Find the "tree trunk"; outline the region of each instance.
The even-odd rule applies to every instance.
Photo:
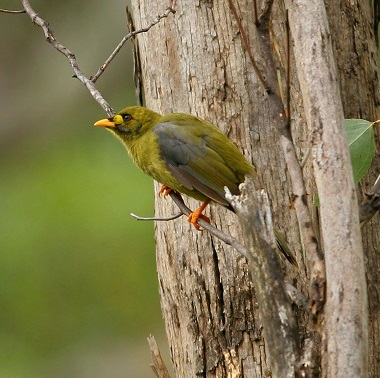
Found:
[[[337,30],[332,35],[341,88],[341,95],[345,118],[360,118],[372,121],[380,119],[380,98],[377,65],[377,51],[374,32],[375,30],[371,2],[361,1],[347,1],[336,2],[329,0],[327,9],[332,30]],[[369,368],[370,376],[374,378],[378,376],[380,369],[380,318],[379,314],[380,298],[380,282],[379,278],[380,264],[379,256],[380,246],[380,219],[377,215],[363,229],[363,246],[366,258],[369,311]],[[362,195],[370,189],[380,172],[380,161],[378,153],[373,163],[371,171],[364,179],[360,187]],[[377,145],[379,149],[379,126],[375,129]]]
[[[299,262],[299,271],[284,262],[285,279],[307,295],[308,280],[295,212],[290,209],[291,187],[276,128],[276,116],[271,109],[267,93],[257,77],[242,41],[237,23],[227,1],[200,1],[182,0],[176,2],[175,13],[145,33],[138,35],[146,106],[161,113],[182,112],[194,114],[215,124],[237,144],[246,157],[257,166],[259,174],[257,188],[265,188],[269,196],[275,225],[286,237]],[[258,315],[256,298],[246,260],[231,248],[205,232],[198,232],[181,217],[173,222],[156,222],[157,266],[162,309],[176,377],[193,377],[197,375],[212,377],[262,377],[271,375],[272,368],[268,359],[267,345],[262,332],[262,323]],[[355,109],[348,101],[343,101],[346,115],[365,116],[373,120],[378,102],[377,84],[371,86],[371,90],[362,89],[369,81],[374,82],[374,38],[367,26],[372,17],[365,6],[342,0],[337,4],[332,0],[327,0],[327,7],[337,60],[341,89],[344,99],[353,98],[346,93],[360,90],[360,105]],[[378,228],[364,233],[368,260],[377,262],[373,271],[369,262],[367,280],[375,288],[370,296],[371,322],[370,364],[372,371],[377,368],[379,317],[376,311],[378,307],[378,263],[375,252],[378,242]],[[292,63],[291,105],[293,139],[296,143],[300,160],[307,155],[311,136],[305,127],[305,115],[294,63]],[[284,83],[286,60],[286,41],[284,5],[276,3],[271,13],[272,52]],[[260,60],[261,50],[257,36],[253,0],[234,1],[250,46],[261,71],[266,75],[267,62]],[[242,241],[242,234],[235,215],[218,206],[211,206],[206,214],[218,228]],[[139,29],[149,24],[153,17],[164,12],[164,3],[145,0],[132,0],[135,28]],[[300,331],[299,345],[303,345],[313,331],[312,320],[307,312],[297,311],[295,315]],[[317,225],[318,218],[312,203],[315,191],[313,171],[308,161],[304,169],[305,183],[309,193],[308,203]],[[171,201],[156,197],[156,216],[167,216],[178,212]],[[366,64],[359,74],[352,62],[352,54]],[[342,31],[354,34],[359,45],[349,38],[349,47]],[[196,200],[185,200],[192,210],[200,205]],[[318,352],[318,334],[314,334],[314,343]],[[371,46],[367,51],[363,46],[364,42]],[[340,21],[342,14],[351,15]],[[338,5],[347,13],[337,10]]]

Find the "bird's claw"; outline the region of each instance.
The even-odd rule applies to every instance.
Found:
[[[169,194],[169,193],[173,191],[173,189],[172,189],[166,185],[162,185],[162,186],[158,194],[159,194],[160,197],[162,193],[164,197],[165,199]]]
[[[210,219],[206,216],[202,214],[197,214],[197,211],[191,213],[190,214],[187,220],[194,226],[196,230],[201,231],[201,229],[199,225],[198,224],[198,219],[200,218],[207,222],[208,223],[210,223]]]

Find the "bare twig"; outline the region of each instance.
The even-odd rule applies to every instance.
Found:
[[[203,229],[232,247],[239,253],[248,259],[247,249],[234,238],[231,236],[226,234],[209,223],[201,218],[196,221]],[[174,191],[170,191],[169,195],[172,199],[181,212],[172,216],[166,217],[141,217],[135,214],[131,213],[131,216],[138,220],[149,221],[168,221],[176,219],[183,215],[189,216],[192,211],[184,204],[183,200],[179,194]]]
[[[233,0],[228,0],[229,5],[235,17],[236,22],[237,22],[241,37],[244,46],[249,56],[251,63],[258,78],[264,87],[268,94],[271,90],[271,88],[269,87],[260,70],[258,67],[253,55],[252,51],[249,45],[247,37],[241,22],[235,6],[233,2]]]
[[[147,27],[134,31],[132,31],[122,38],[120,42],[105,62],[99,68],[95,75],[91,77],[91,80],[94,84],[108,66],[118,53],[126,42],[127,41],[136,35],[142,33],[149,31],[152,27],[158,23],[163,19],[167,17],[172,13],[174,14],[175,10],[173,7],[173,1],[171,1],[169,6],[168,6],[163,14],[157,16],[157,18],[152,21]]]
[[[133,213],[129,214],[137,220],[144,221],[169,221],[177,219],[182,216],[185,215],[181,212],[179,213],[178,213],[168,217],[142,217]]]
[[[35,24],[42,28],[47,42],[51,44],[54,48],[63,54],[69,61],[74,72],[74,76],[85,85],[95,100],[100,104],[107,114],[109,116],[113,116],[115,113],[111,107],[104,99],[100,92],[96,89],[94,84],[117,54],[126,42],[128,40],[138,34],[149,31],[152,27],[158,23],[164,18],[168,17],[171,13],[175,14],[174,5],[175,1],[171,0],[168,6],[163,14],[159,15],[146,27],[129,33],[123,38],[103,65],[98,70],[96,74],[88,79],[79,68],[75,55],[67,48],[59,42],[58,42],[49,26],[48,22],[41,18],[33,9],[27,0],[23,0],[22,2],[24,9],[23,11],[9,11],[3,10],[4,12],[11,13],[27,13]]]
[[[151,351],[152,358],[152,362],[151,367],[157,378],[170,378],[170,376],[167,368],[162,358],[161,354],[154,336],[150,335],[147,340]]]
[[[0,12],[4,13],[17,14],[26,13],[26,11],[24,10],[14,10],[0,9]]]
[[[86,77],[79,68],[75,55],[67,48],[59,42],[57,40],[54,36],[52,31],[49,27],[49,24],[36,13],[30,5],[28,0],[22,0],[22,4],[24,9],[31,19],[33,23],[41,27],[44,33],[46,41],[51,44],[54,48],[60,52],[68,59],[73,70],[76,78],[82,82],[90,92],[92,96],[101,106],[108,115],[109,116],[113,116],[115,113],[109,104],[105,101],[103,97],[100,93],[95,87],[93,82]]]
[[[47,22],[39,16],[31,7],[28,0],[23,0],[22,3],[26,12],[35,24],[42,28],[46,39],[53,47],[67,57],[74,72],[76,77],[85,85],[95,99],[102,107],[109,116],[115,115],[115,113],[108,103],[103,98],[99,91],[95,87],[94,83],[85,76],[79,68],[74,54],[68,49],[56,40]],[[212,226],[200,218],[198,222],[201,227],[231,246],[241,254],[247,258],[247,253],[244,246],[237,242],[237,240]],[[160,15],[148,26],[135,32],[129,33],[130,37],[140,33],[148,31],[151,27],[157,24],[161,19],[166,17],[171,13],[175,13],[173,7],[174,1],[172,0],[169,5],[164,14]],[[191,211],[183,202],[175,192],[171,192],[170,195],[173,200],[184,214],[190,215]],[[143,218],[132,214],[136,218],[142,220]]]
[[[197,222],[202,228],[232,247],[238,252],[242,255],[248,259],[247,249],[234,238],[231,236],[224,233],[204,220],[199,218]],[[184,203],[182,199],[175,191],[170,191],[169,195],[184,215],[190,215],[191,211]]]

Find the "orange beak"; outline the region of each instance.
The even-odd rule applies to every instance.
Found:
[[[94,126],[109,127],[115,127],[115,122],[111,121],[108,119],[102,119],[98,121],[94,124]]]

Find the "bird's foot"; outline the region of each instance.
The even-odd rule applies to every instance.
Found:
[[[172,189],[166,185],[162,185],[160,190],[159,191],[159,195],[160,197],[162,193],[164,197],[165,199],[169,193],[173,191],[173,189]]]
[[[163,193],[164,198],[166,199],[166,198],[169,194],[170,193],[174,191],[174,190],[166,185],[162,185],[158,193],[160,197]],[[182,196],[181,197],[180,193],[176,192],[176,195],[180,198],[182,202],[184,202]]]
[[[198,219],[200,218],[207,222],[208,223],[210,223],[210,219],[206,216],[202,214],[203,210],[205,209],[209,202],[210,201],[205,201],[198,209],[191,213],[190,214],[188,218],[188,222],[189,222],[198,230],[200,230],[200,226],[198,224]]]
[[[201,229],[199,225],[198,224],[198,219],[200,218],[204,220],[208,223],[210,223],[210,219],[206,216],[202,214],[196,215],[196,212],[192,212],[189,216],[188,218],[188,222],[192,223],[196,230],[201,231]]]

